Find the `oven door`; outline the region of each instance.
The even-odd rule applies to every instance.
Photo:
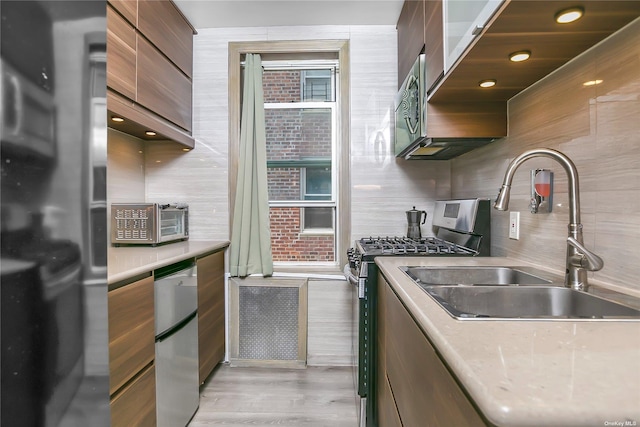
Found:
[[[186,239],[188,236],[188,209],[184,208],[173,208],[159,208],[159,220],[157,228],[158,236],[157,242],[167,242],[175,240]]]

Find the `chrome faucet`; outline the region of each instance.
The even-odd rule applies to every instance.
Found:
[[[516,170],[526,160],[537,157],[547,157],[555,160],[560,163],[567,173],[569,189],[569,198],[570,218],[568,228],[565,286],[573,289],[586,291],[588,288],[587,271],[597,271],[603,268],[604,262],[600,257],[590,251],[583,245],[582,226],[580,219],[579,182],[577,170],[573,162],[564,154],[555,150],[543,148],[526,151],[514,158],[508,167],[504,177],[503,183],[493,208],[503,211],[507,210],[509,202],[511,183]]]

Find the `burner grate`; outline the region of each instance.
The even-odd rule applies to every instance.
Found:
[[[419,239],[412,239],[405,237],[368,237],[360,240],[360,244],[364,253],[378,253],[384,255],[475,255],[475,251],[459,245],[434,237],[426,237]]]

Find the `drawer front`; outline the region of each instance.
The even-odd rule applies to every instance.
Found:
[[[154,359],[155,355],[154,312],[154,287],[153,277],[149,277],[119,288],[109,292],[108,296],[109,308],[109,349],[110,371],[110,394],[114,393]]]
[[[141,375],[128,385],[111,400],[111,427],[156,427],[156,396],[155,365],[150,365]]]

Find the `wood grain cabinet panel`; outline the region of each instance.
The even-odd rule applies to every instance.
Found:
[[[119,392],[111,401],[111,427],[155,427],[157,419],[156,416],[156,396],[155,365],[149,365],[138,377]]]
[[[135,28],[131,25],[111,7],[107,5],[107,86],[130,99],[134,100],[136,95],[136,37]]]
[[[376,385],[377,418],[379,427],[401,427],[402,425],[397,409],[394,397],[388,381],[386,367],[386,344],[387,340],[386,336],[387,335],[385,298],[379,298],[377,309],[378,316],[377,327],[377,352],[378,358],[376,366]],[[387,285],[385,281],[381,280],[378,283],[378,295],[383,295]]]
[[[138,8],[138,0],[108,0],[108,4],[114,8],[128,21],[129,21],[134,28],[137,24]]]
[[[485,426],[485,423],[441,360],[422,331],[418,326],[390,286],[386,285],[380,298],[384,300],[385,331],[385,360],[387,376],[402,424],[407,427],[420,425],[435,426]],[[385,283],[384,278],[380,276],[379,283]]]
[[[428,93],[429,93],[435,84],[440,81],[444,74],[444,43],[443,20],[443,4],[442,0],[429,0],[425,2],[425,24],[424,28],[425,54],[426,82],[425,87]]]
[[[200,383],[204,382],[218,363],[224,359],[225,345],[225,304],[224,281],[224,251],[220,251],[197,260],[198,280],[198,334],[200,371],[199,375]]]
[[[408,73],[418,56],[423,50],[425,42],[424,38],[425,32],[425,4],[426,0],[406,0],[403,5],[397,24],[398,64],[398,88],[401,86]]]
[[[139,11],[138,20],[138,30],[172,61],[179,69],[189,77],[192,77],[192,71],[193,29],[173,3],[169,1],[145,0],[138,0]]]
[[[154,290],[153,278],[151,276],[108,292],[109,329],[110,392],[112,395],[155,358]]]
[[[137,102],[187,131],[191,131],[192,125],[192,88],[191,81],[150,43],[138,33],[137,42],[138,61],[137,66]]]

